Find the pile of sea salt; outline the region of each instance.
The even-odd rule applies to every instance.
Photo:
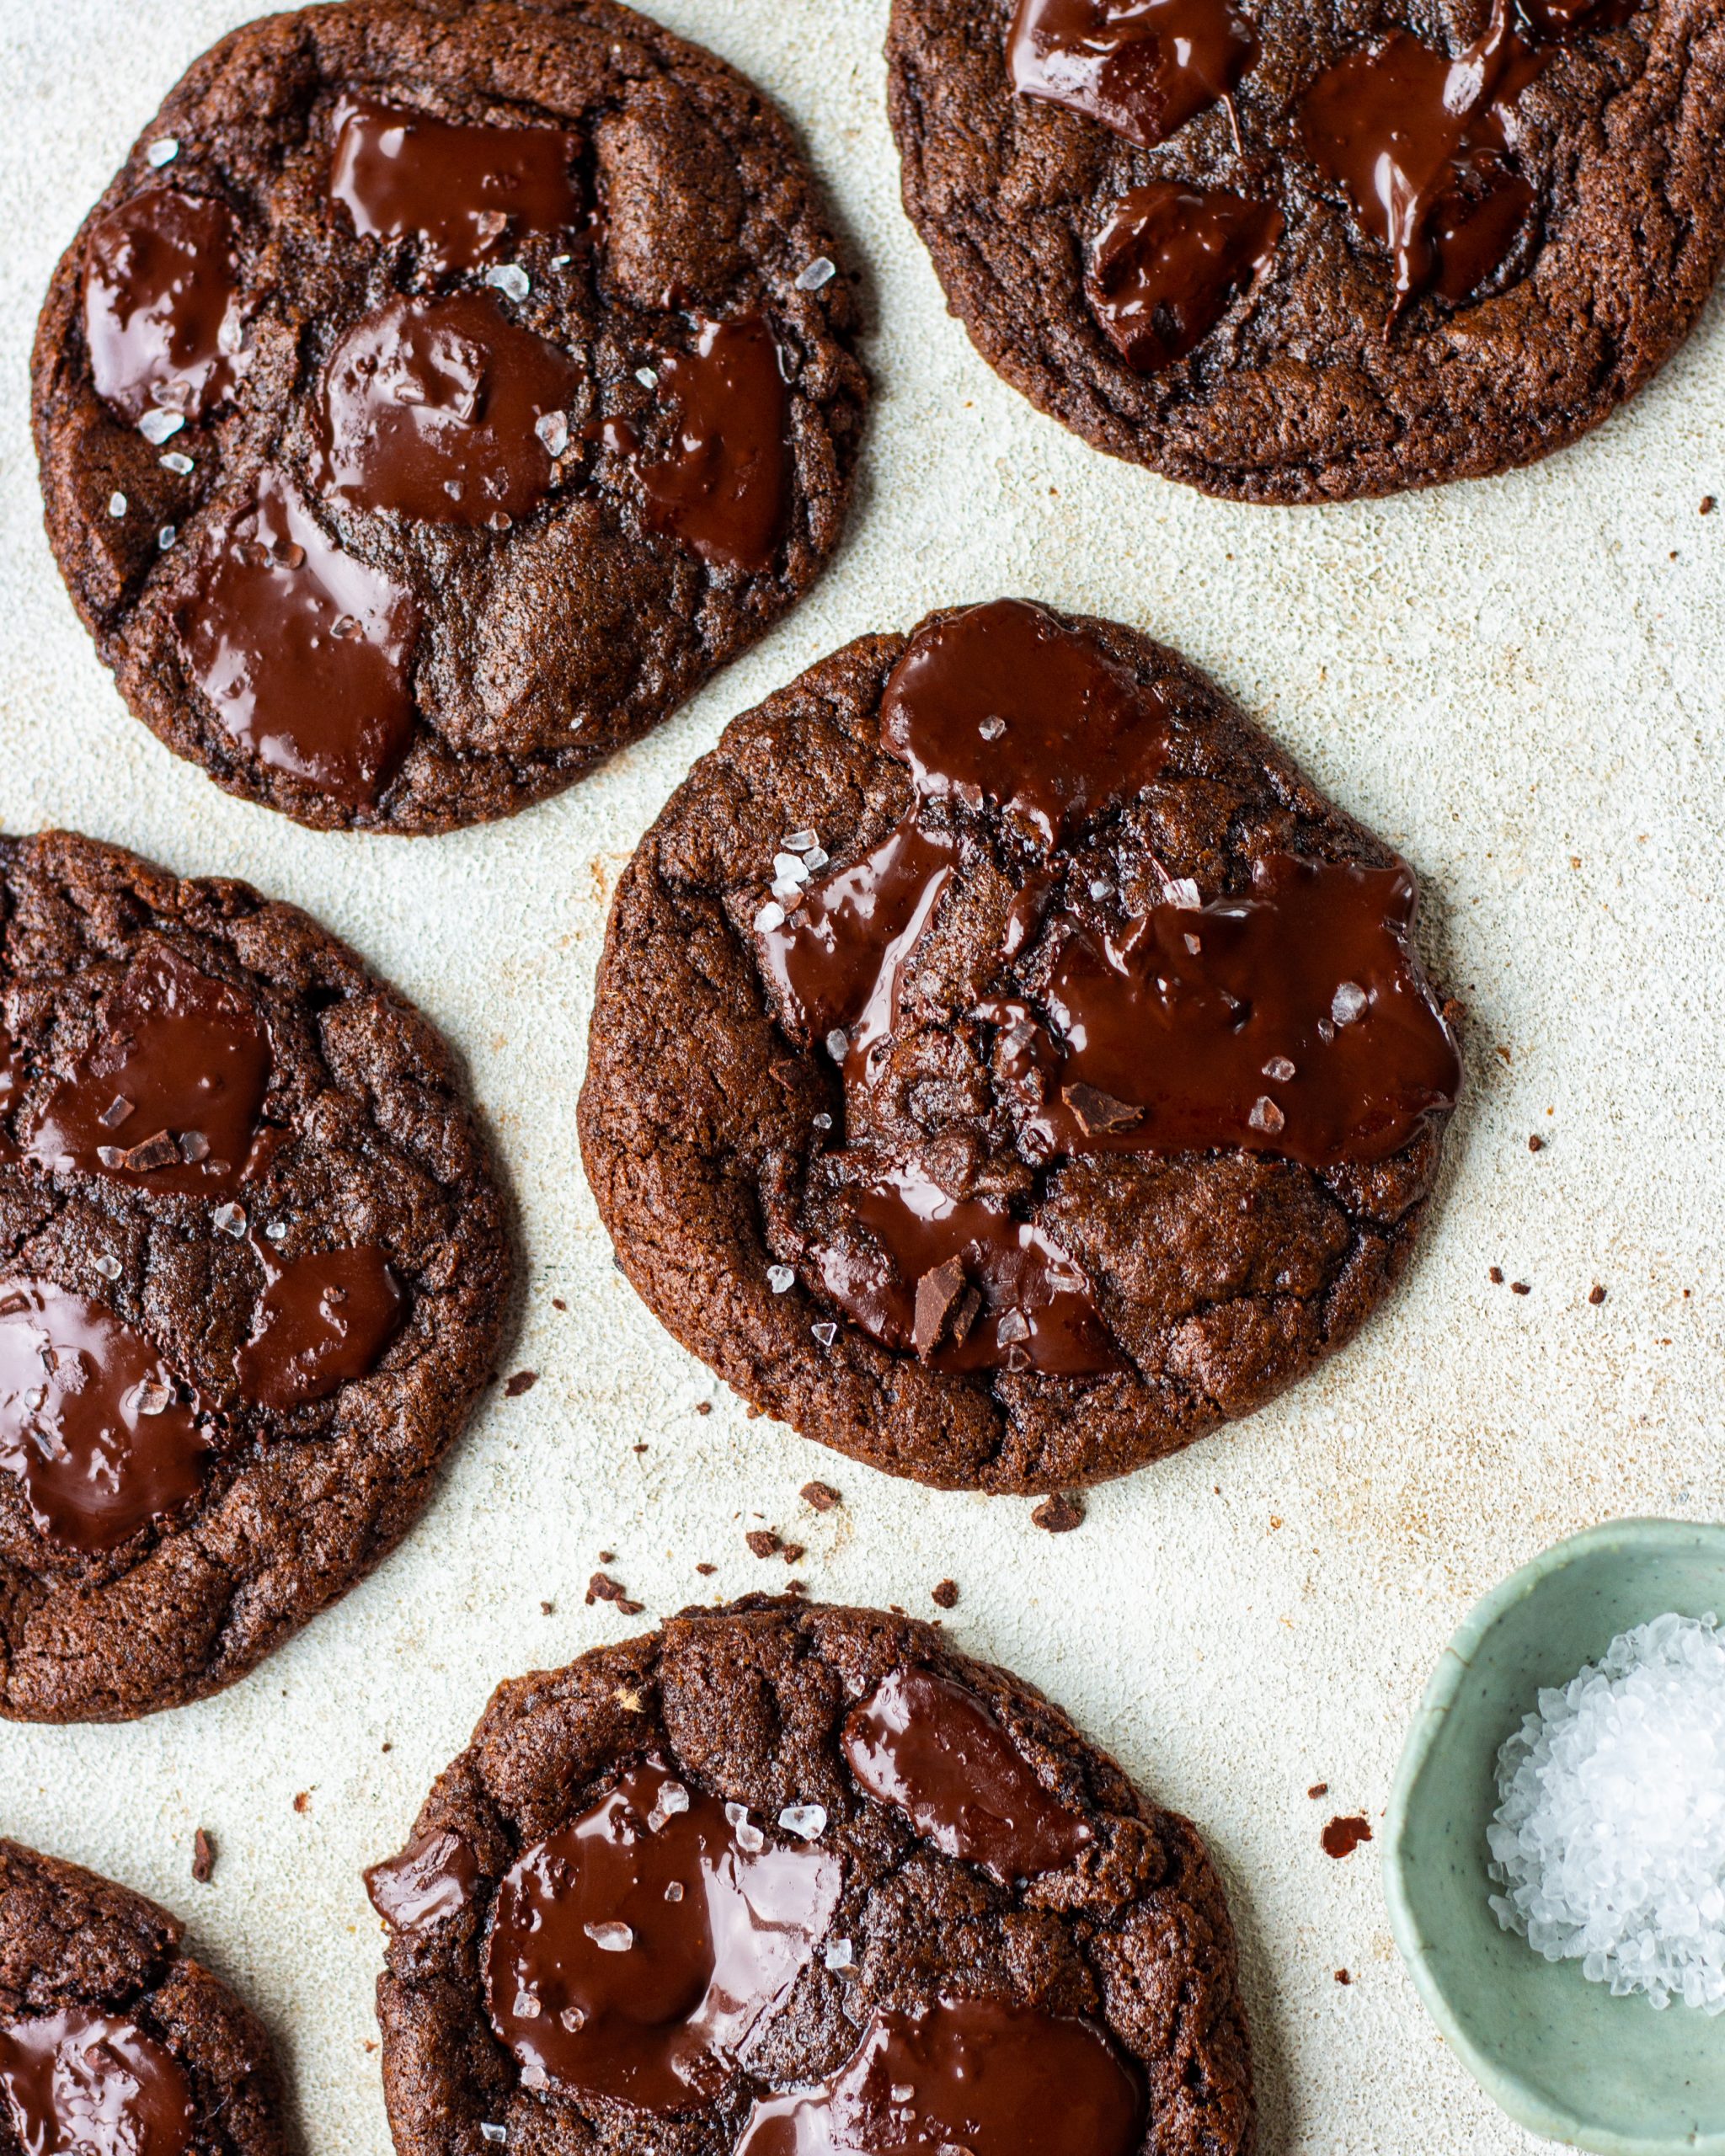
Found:
[[[1643,1993],[1658,2009],[1674,1999],[1716,2015],[1725,2009],[1725,1640],[1712,1614],[1699,1620],[1668,1614],[1615,1639],[1599,1662],[1585,1667],[1566,1688],[1541,1689],[1537,1709],[1501,1748],[1497,1766],[1500,1805],[1487,1831],[1491,1877],[1504,1890],[1489,1900],[1503,1928],[1519,1933],[1547,1960],[1579,1959],[1586,1978],[1608,1983],[1614,1996]]]

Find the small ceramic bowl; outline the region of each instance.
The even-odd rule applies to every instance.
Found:
[[[1500,1924],[1488,1906],[1487,1826],[1497,1806],[1495,1757],[1546,1686],[1562,1685],[1603,1653],[1614,1636],[1664,1612],[1725,1617],[1725,1525],[1632,1519],[1601,1526],[1558,1545],[1512,1576],[1477,1605],[1447,1648],[1407,1742],[1387,1814],[1381,1864],[1392,1929],[1417,1987],[1445,2036],[1484,2089],[1514,2120],[1537,2134],[1605,2156],[1725,2156],[1725,2020],[1676,2003],[1656,2012],[1643,1996],[1617,1998],[1582,1976],[1578,1961],[1548,1962]]]

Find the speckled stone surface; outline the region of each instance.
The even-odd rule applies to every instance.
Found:
[[[879,387],[848,546],[804,606],[670,725],[572,792],[498,827],[429,841],[314,835],[222,796],[126,717],[66,600],[44,542],[25,412],[29,339],[55,259],[178,71],[248,11],[242,0],[0,0],[0,829],[70,824],[197,873],[238,873],[307,908],[425,1010],[466,1054],[521,1204],[530,1267],[524,1326],[507,1367],[540,1373],[531,1390],[489,1394],[436,1501],[400,1552],[331,1614],[222,1698],[128,1730],[8,1730],[0,1752],[0,1812],[9,1833],[163,1898],[189,1920],[190,1950],[243,1990],[280,2043],[309,2156],[388,2156],[371,1998],[382,1947],[358,1868],[398,1847],[421,1796],[502,1678],[634,1633],[688,1601],[784,1581],[742,1538],[767,1526],[808,1548],[795,1572],[822,1598],[932,1611],[936,1584],[955,1581],[954,1639],[1051,1693],[1150,1796],[1194,1817],[1220,1863],[1240,1933],[1266,2147],[1283,2156],[1522,2156],[1531,2149],[1446,2053],[1394,1956],[1370,1844],[1338,1863],[1318,1844],[1332,1812],[1379,1817],[1404,1730],[1443,1644],[1477,1594],[1559,1534],[1617,1513],[1725,1513],[1717,1373],[1725,1337],[1719,1198],[1705,1166],[1722,1118],[1717,659],[1725,643],[1725,515],[1696,515],[1725,485],[1725,316],[1716,297],[1690,342],[1636,403],[1578,446],[1512,478],[1317,512],[1228,507],[1097,456],[1000,384],[970,351],[901,212],[884,115],[879,0],[653,0],[653,12],[750,72],[798,125],[869,278],[868,357]],[[1173,643],[1215,675],[1338,803],[1406,851],[1423,878],[1428,957],[1467,1005],[1471,1093],[1456,1119],[1425,1247],[1391,1308],[1310,1384],[1231,1432],[1092,1495],[1079,1531],[1051,1538],[1020,1500],[930,1495],[750,1421],[665,1337],[616,1272],[579,1169],[573,1113],[606,904],[638,835],[725,722],[849,638],[1006,590],[1124,620]],[[643,1616],[583,1600],[602,1549]],[[199,1826],[219,1844],[209,1886],[188,1876]],[[844,1504],[818,1514],[797,1493],[818,1477]]]

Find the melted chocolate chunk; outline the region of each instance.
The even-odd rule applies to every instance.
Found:
[[[1506,0],[1495,0],[1491,23],[1479,39],[1453,61],[1402,30],[1375,46],[1348,54],[1314,83],[1301,107],[1300,123],[1306,148],[1327,179],[1343,186],[1365,229],[1391,250],[1394,264],[1392,322],[1413,299],[1430,288],[1457,305],[1502,265],[1534,206],[1534,191],[1511,163],[1519,131],[1515,102],[1546,58],[1509,29]]]
[[[1116,203],[1092,245],[1085,280],[1086,296],[1103,330],[1130,366],[1141,373],[1156,372],[1188,354],[1210,334],[1237,292],[1268,275],[1284,222],[1279,209],[1225,190],[1201,190],[1176,182],[1156,181],[1133,189]]]
[[[14,1278],[0,1282],[0,1469],[18,1477],[36,1527],[48,1540],[84,1555],[99,1554],[122,1545],[137,1529],[198,1495],[212,1443],[198,1420],[199,1406],[147,1340],[104,1305],[47,1283]]]
[[[1101,2029],[1091,2023],[991,2001],[947,1997],[920,2014],[895,2009],[876,2013],[848,2063],[824,2087],[756,2101],[737,2147],[740,2156],[1128,2156],[1140,2147],[1146,2103],[1139,2080]]]
[[[553,487],[555,463],[538,425],[566,414],[584,380],[582,371],[563,350],[510,321],[489,296],[468,291],[441,301],[398,297],[355,325],[337,344],[324,370],[312,430],[318,444],[310,476],[323,493],[364,511],[390,511],[429,522],[499,526],[527,514]]]
[[[1013,1219],[1005,1205],[984,1199],[954,1200],[913,1162],[888,1161],[860,1177],[843,1194],[847,1211],[868,1235],[817,1242],[811,1251],[825,1292],[873,1337],[895,1349],[915,1349],[934,1369],[954,1374],[999,1369],[1069,1377],[1098,1374],[1125,1367],[1096,1312],[1088,1281],[1081,1267],[1045,1231]],[[959,1265],[975,1302],[958,1295],[945,1301],[940,1326],[918,1340],[917,1307],[925,1277]]]
[[[470,1902],[479,1876],[477,1860],[469,1844],[453,1833],[444,1830],[413,1841],[395,1857],[368,1868],[364,1874],[368,1896],[380,1917],[398,1934],[423,1931],[458,1912]]]
[[[1029,830],[1047,849],[1101,809],[1130,798],[1156,776],[1167,758],[1166,715],[1159,696],[1119,669],[1090,638],[1028,601],[999,600],[948,616],[916,638],[888,679],[880,710],[882,744],[909,766],[918,795],[924,800],[954,796],[975,807],[985,801]]]
[[[371,1371],[405,1320],[407,1299],[380,1249],[369,1246],[311,1253],[283,1264],[264,1238],[254,1238],[252,1247],[264,1267],[266,1287],[255,1310],[252,1332],[237,1355],[237,1374],[243,1396],[264,1410],[283,1412],[323,1399]]]
[[[336,109],[334,152],[329,182],[329,198],[344,208],[360,237],[419,241],[423,265],[436,272],[468,270],[498,260],[526,235],[556,235],[577,223],[581,206],[571,172],[579,147],[575,136],[552,130],[451,124],[372,99],[346,99]]]
[[[1249,19],[1228,0],[1019,0],[1007,44],[1008,68],[1015,91],[1083,113],[1145,148],[1153,147],[1211,104],[1227,99],[1258,56],[1258,40]]]
[[[765,320],[750,316],[735,323],[700,323],[694,350],[666,353],[659,362],[660,386],[676,407],[677,419],[672,455],[660,462],[634,465],[651,526],[681,538],[708,562],[760,574],[772,566],[786,521],[789,501],[788,401],[777,344]]]
[[[1257,865],[1252,897],[1194,907],[1165,903],[1107,936],[1063,921],[1064,945],[1045,996],[1060,1094],[1049,1083],[1049,1035],[1027,1040],[1022,1006],[1001,1001],[985,1013],[1007,1026],[998,1069],[1035,1154],[1183,1150],[1234,1145],[1322,1167],[1387,1159],[1413,1139],[1425,1116],[1453,1105],[1461,1078],[1457,1051],[1409,944],[1418,889],[1406,866],[1380,869],[1274,855]],[[1114,1104],[1108,1114],[1087,1113],[1087,1087]]]
[[[210,548],[200,590],[175,617],[193,675],[224,730],[267,766],[292,774],[350,807],[373,804],[408,751],[415,721],[409,671],[417,627],[416,610],[408,591],[344,551],[328,536],[280,472],[265,471],[253,503],[231,520]]]
[[[788,1993],[836,1907],[843,1876],[838,1858],[810,1847],[772,1848],[743,1809],[692,1790],[653,1764],[635,1769],[579,1819],[528,1851],[500,1883],[484,1961],[491,2025],[521,2066],[523,2085],[608,2096],[665,2114],[713,2101],[734,2073],[735,2053],[762,2017]]]
[[[200,972],[163,942],[142,952],[107,1001],[101,1033],[68,1078],[59,1082],[20,1142],[24,1155],[47,1169],[96,1173],[152,1189],[228,1198],[238,1188],[251,1157],[272,1065],[268,1034],[248,995]]]
[[[874,1798],[905,1812],[921,1834],[945,1854],[982,1866],[1003,1883],[1036,1876],[1064,1865],[1094,1838],[1089,1824],[1051,1798],[984,1702],[968,1689],[923,1668],[907,1666],[892,1672],[846,1718],[842,1741],[845,1755],[859,1785]]]
[[[162,2042],[127,2020],[104,2015],[75,2004],[50,2015],[0,2025],[0,2086],[22,2156],[178,2156],[190,2146],[197,2121],[192,2089],[185,2071]]]
[[[89,237],[83,278],[83,328],[97,393],[133,424],[154,408],[195,420],[230,397],[245,366],[237,288],[239,271],[238,231],[229,211],[219,201],[158,187],[136,195],[98,223]]]

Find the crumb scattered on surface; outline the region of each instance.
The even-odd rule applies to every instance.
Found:
[[[601,1549],[598,1554],[598,1561],[602,1566],[609,1565],[616,1561],[616,1551],[607,1549]]]
[[[798,1543],[787,1542],[780,1553],[788,1566],[799,1562],[806,1554],[805,1546]]]
[[[956,1606],[959,1599],[959,1590],[955,1582],[948,1578],[941,1581],[931,1590],[932,1598],[936,1605],[944,1609],[950,1609]]]
[[[1030,1518],[1034,1525],[1051,1534],[1071,1532],[1082,1524],[1085,1515],[1083,1507],[1077,1498],[1061,1492],[1045,1498],[1033,1509]]]
[[[294,1812],[299,1814],[305,1814],[309,1809],[311,1794],[309,1790],[302,1790],[296,1794],[292,1801]]]
[[[1531,1284],[1523,1281],[1515,1281],[1509,1283],[1512,1294],[1525,1296],[1531,1293]]]
[[[566,1301],[560,1298],[553,1297],[552,1301],[553,1307],[561,1312],[566,1312],[568,1308]]]
[[[765,1560],[778,1553],[782,1546],[782,1539],[774,1530],[763,1529],[746,1531],[745,1538],[745,1543],[752,1554],[758,1559]]]
[[[1332,1817],[1322,1829],[1321,1841],[1325,1854],[1338,1860],[1350,1856],[1358,1847],[1373,1838],[1372,1830],[1369,1822],[1362,1814]]]
[[[542,1599],[540,1605],[542,1613],[547,1616],[555,1614],[555,1605],[553,1601]]]
[[[785,1593],[789,1596],[799,1598],[805,1597],[809,1592],[806,1582],[798,1578],[793,1578],[786,1583]]]
[[[1352,1979],[1349,1972],[1344,1968],[1339,1968],[1334,1972],[1335,1981],[1340,1985],[1348,1986],[1351,1984]]]
[[[697,1404],[696,1410],[697,1414],[702,1417],[710,1416],[713,1411],[712,1403],[708,1401],[702,1401]]]
[[[518,1398],[528,1391],[537,1383],[538,1373],[531,1369],[523,1369],[512,1375],[506,1382],[504,1388],[506,1397]]]
[[[842,1503],[840,1493],[830,1485],[815,1480],[804,1486],[800,1492],[801,1497],[815,1512],[825,1513]]]
[[[1601,1284],[1594,1283],[1590,1290],[1587,1299],[1591,1305],[1597,1306],[1604,1303],[1606,1299],[1606,1290]]]
[[[1320,1781],[1311,1785],[1307,1791],[1308,1798],[1314,1800],[1319,1799],[1329,1793],[1327,1782]]]
[[[632,1449],[634,1453],[638,1454],[644,1454],[649,1448],[646,1442],[643,1441],[633,1445]]]
[[[1494,1265],[1488,1269],[1488,1278],[1493,1284],[1503,1284],[1505,1278],[1504,1273],[1501,1267]]]
[[[1703,497],[1699,506],[1699,514],[1705,515],[1712,514],[1716,507],[1716,499],[1712,494]]]
[[[1544,1150],[1546,1141],[1537,1134],[1530,1134],[1528,1146],[1530,1152],[1536,1154]]]
[[[200,1884],[208,1883],[212,1877],[216,1858],[216,1848],[212,1838],[205,1828],[200,1828],[195,1833],[191,1875],[195,1881]]]
[[[695,1568],[697,1573],[703,1577],[711,1577],[718,1571],[716,1564],[703,1561],[697,1563]]]

